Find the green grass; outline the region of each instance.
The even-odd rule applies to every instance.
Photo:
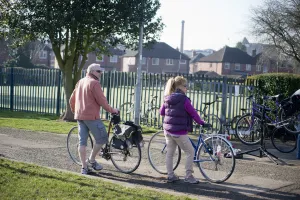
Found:
[[[67,134],[72,127],[77,125],[77,123],[75,122],[67,122],[60,120],[57,116],[53,115],[45,114],[40,114],[28,112],[21,112],[13,111],[15,112],[5,110],[1,110],[0,113],[0,127],[7,127],[35,131],[50,132],[63,134]],[[153,133],[157,131],[157,129],[146,127],[142,127],[143,129],[143,133]],[[108,126],[108,121],[103,121],[107,129]]]
[[[0,159],[0,199],[4,200],[9,199],[74,199],[72,200],[81,199],[125,199],[123,200],[132,199],[163,199],[167,200],[176,199],[190,199],[189,197],[181,196],[174,196],[166,193],[137,188],[137,189],[126,187],[104,181],[100,179],[91,179],[87,177],[76,175],[69,173],[52,170],[34,165],[22,163],[4,159]]]

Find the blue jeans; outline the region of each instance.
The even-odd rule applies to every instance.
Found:
[[[79,130],[78,134],[80,146],[87,146],[87,141],[89,133],[89,131],[91,132],[96,142],[96,144],[98,144],[102,145],[108,143],[108,135],[105,127],[103,123],[100,119],[96,119],[98,120],[78,120],[78,126]]]

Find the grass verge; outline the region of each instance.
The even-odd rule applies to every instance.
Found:
[[[167,200],[176,199],[191,199],[184,196],[175,196],[160,192],[139,188],[129,188],[97,179],[92,179],[82,176],[69,173],[52,170],[34,165],[18,162],[0,158],[0,199],[74,199],[72,200],[81,199],[125,199],[123,200],[132,199],[163,199]]]
[[[5,110],[1,110],[0,115],[0,127],[7,127],[35,131],[50,132],[63,134],[67,134],[72,127],[77,125],[77,123],[75,122],[66,122],[61,120],[60,121],[58,116],[46,114],[42,114],[27,112],[9,111]],[[144,134],[145,133],[153,133],[157,131],[157,129],[142,126]],[[108,125],[108,121],[103,121],[107,129]]]

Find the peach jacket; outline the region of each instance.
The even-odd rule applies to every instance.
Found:
[[[101,87],[101,86],[97,77],[92,74],[87,74],[86,77],[78,81],[72,94],[71,95],[69,102],[71,109],[74,114],[74,119],[79,120],[91,120],[100,119],[100,107],[103,107],[106,111],[111,113],[113,108],[109,105]]]

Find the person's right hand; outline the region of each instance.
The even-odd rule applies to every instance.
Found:
[[[119,110],[115,108],[112,109],[112,114],[118,114],[119,112]]]

